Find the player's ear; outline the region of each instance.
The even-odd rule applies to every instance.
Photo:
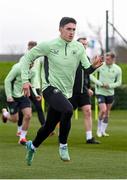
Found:
[[[59,31],[62,32],[62,27],[59,27]]]

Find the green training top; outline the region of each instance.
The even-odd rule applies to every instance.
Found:
[[[6,96],[7,98],[12,97],[17,97],[15,98],[22,97],[23,95],[22,83],[21,74],[21,67],[20,63],[16,63],[16,64],[12,66],[12,68],[5,79],[4,83]],[[35,71],[29,70],[28,73],[28,78],[30,79],[31,83],[32,84],[33,84],[33,80],[35,75]],[[35,95],[37,95],[33,86],[32,89]]]
[[[98,78],[98,80],[94,77],[91,75],[90,76],[90,80],[94,82],[96,84],[95,91],[96,95],[99,95],[110,96],[114,95],[114,89],[119,86],[121,85],[122,81],[122,71],[120,67],[118,65],[114,64],[110,65],[106,65],[105,61],[102,66],[96,70]],[[104,88],[103,85],[105,83],[109,85],[109,88]]]
[[[85,50],[82,44],[76,41],[67,42],[61,38],[60,37],[50,42],[44,42],[37,45],[24,55],[24,59],[22,62],[22,79],[23,83],[29,82],[28,81],[28,72],[29,64],[36,59],[41,56],[47,56],[48,58],[48,78],[45,78],[46,74],[44,72],[42,83],[42,90],[46,89],[50,85],[55,87],[62,91],[63,94],[68,98],[72,97],[72,92],[75,76],[76,71],[80,61],[81,61],[82,65],[85,69],[89,68],[91,64],[87,58]]]
[[[40,89],[42,86],[42,76],[41,78],[42,74],[43,62],[43,60],[44,62],[43,57],[39,57],[41,58],[36,59],[36,61],[34,61],[34,64],[31,70],[34,70],[35,72],[35,76],[33,80],[33,84],[36,89]]]

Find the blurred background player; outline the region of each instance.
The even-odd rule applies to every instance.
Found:
[[[27,142],[26,137],[27,131],[29,126],[30,120],[32,113],[31,104],[29,98],[30,97],[25,97],[22,90],[22,86],[21,71],[21,67],[20,63],[16,63],[12,68],[5,79],[5,91],[7,99],[7,103],[9,111],[9,113],[6,108],[3,108],[2,111],[2,118],[5,123],[8,119],[9,120],[13,122],[17,122],[19,118],[19,111],[21,111],[23,115],[23,123],[21,131],[19,138],[19,143],[24,145]],[[31,71],[30,70],[33,65],[32,63],[29,68],[29,78],[31,81],[32,84],[32,78],[34,75],[35,74]],[[34,89],[33,87],[32,89]],[[34,91],[35,93],[35,90]]]
[[[99,116],[98,120],[97,135],[98,137],[107,136],[109,136],[110,135],[106,133],[106,131],[108,124],[110,111],[114,100],[114,93],[115,93],[114,89],[120,86],[122,82],[122,73],[121,68],[117,65],[115,63],[115,54],[112,52],[107,52],[105,56],[105,61],[103,65],[99,68],[96,70],[98,78],[97,79],[94,77],[90,75],[91,80],[96,84],[100,83],[100,85],[96,85],[95,90],[96,95],[98,100],[99,108]]]
[[[39,94],[38,99],[33,92],[32,88],[30,88],[30,95],[29,97],[31,101],[34,105],[37,112],[39,123],[40,121],[41,126],[44,126],[45,124],[45,119],[44,114],[42,108],[42,97],[41,99],[42,95],[41,92],[42,78],[41,78],[43,62],[43,58],[41,57],[35,60],[37,61],[34,61],[34,64],[32,68],[31,67],[31,71],[34,71],[35,75],[33,78],[33,86],[35,87],[36,91],[38,94],[38,96]],[[19,111],[19,116],[17,132],[17,136],[19,136],[21,132],[22,127],[23,115],[21,111]],[[37,42],[35,41],[29,41],[28,44],[28,51],[33,48],[33,47],[37,45]]]
[[[70,101],[72,103],[74,110],[77,108],[81,108],[81,109],[83,113],[84,123],[84,127],[86,134],[86,143],[89,144],[99,144],[100,142],[95,140],[95,139],[92,134],[92,120],[91,103],[91,97],[93,94],[93,92],[90,87],[90,79],[89,75],[82,67],[81,63],[80,63],[76,72],[75,81],[73,89],[73,95]],[[83,45],[86,50],[88,43],[88,42],[86,37],[82,37],[77,40],[78,41]],[[89,62],[90,60],[88,56]]]

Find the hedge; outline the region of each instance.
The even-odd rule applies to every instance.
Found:
[[[113,107],[113,109],[123,109],[121,110],[126,109],[127,111],[127,85],[122,85],[122,86],[116,89],[115,94],[115,99]]]
[[[4,80],[9,72],[11,68],[15,63],[14,61],[9,61],[11,62],[0,62],[0,85],[3,85],[4,84]]]
[[[2,110],[2,108],[6,107],[6,98],[4,88],[1,87],[0,90],[0,110]]]

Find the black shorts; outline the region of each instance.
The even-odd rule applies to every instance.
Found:
[[[73,106],[73,108],[74,110],[79,107],[85,106],[86,105],[90,105],[91,103],[91,97],[90,99],[89,95],[85,94],[80,93],[82,94],[77,94],[72,96],[69,100]]]
[[[108,96],[100,95],[96,95],[97,99],[99,104],[103,103],[108,104],[112,104],[114,100],[114,96]]]
[[[14,102],[7,102],[9,112],[11,113],[9,114],[13,114],[12,115],[17,113],[18,111],[23,109],[26,108],[31,107],[31,104],[29,98],[27,97],[21,96],[23,97],[17,98],[12,97],[14,98]]]
[[[70,111],[70,112],[73,111],[73,107],[71,103],[69,101],[62,93],[58,88],[51,86],[47,87],[43,92],[43,96],[45,100],[49,105],[51,107],[57,111],[62,112],[62,113]]]

